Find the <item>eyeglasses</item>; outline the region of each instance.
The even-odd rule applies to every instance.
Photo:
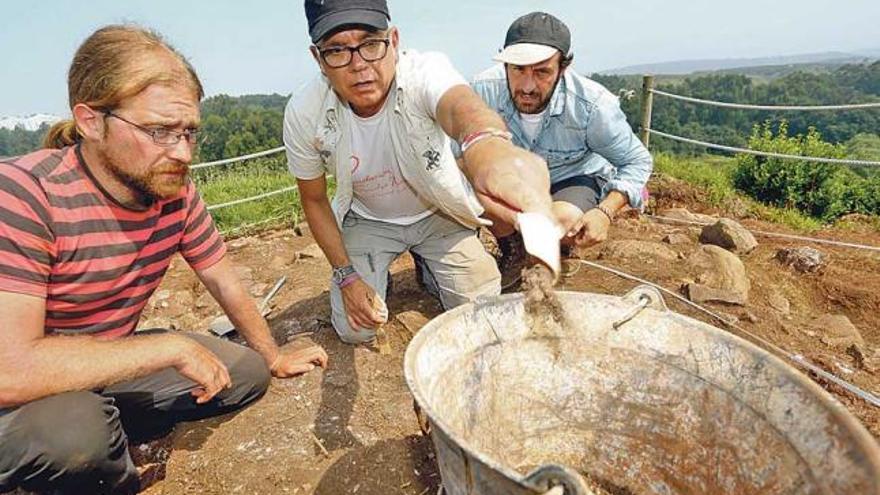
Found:
[[[386,56],[390,41],[387,37],[386,39],[376,39],[368,40],[354,47],[346,47],[342,46],[323,49],[318,48],[319,53],[323,61],[331,68],[341,68],[350,64],[354,53],[356,51],[365,62],[373,62],[382,59]]]
[[[126,123],[136,128],[151,137],[154,143],[160,146],[167,147],[173,146],[179,143],[183,138],[191,146],[195,146],[198,144],[197,139],[200,131],[195,129],[188,129],[181,132],[175,131],[165,127],[146,127],[130,121],[108,110],[102,112],[108,117],[113,117]]]

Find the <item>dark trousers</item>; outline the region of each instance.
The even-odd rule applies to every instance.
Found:
[[[206,404],[198,405],[190,393],[196,384],[170,368],[133,380],[116,384],[102,390],[63,393],[38,400],[11,409],[0,409],[0,493],[18,487],[31,491],[76,494],[133,493],[138,490],[138,476],[128,452],[129,437],[136,440],[147,439],[168,432],[176,422],[201,419],[238,410],[260,398],[267,391],[270,375],[264,360],[251,349],[209,336],[187,334],[217,355],[226,365],[232,380],[232,387],[221,392]]]

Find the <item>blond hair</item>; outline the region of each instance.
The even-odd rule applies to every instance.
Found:
[[[204,95],[203,87],[194,69],[185,57],[164,40],[158,33],[134,25],[109,25],[96,31],[86,39],[78,49],[71,64],[68,74],[69,105],[72,110],[75,105],[82,103],[97,109],[113,109],[127,98],[132,97],[154,84],[170,85],[183,84],[200,100]],[[60,148],[77,143],[81,138],[73,120],[63,120],[52,126],[44,139],[43,145],[47,148]]]

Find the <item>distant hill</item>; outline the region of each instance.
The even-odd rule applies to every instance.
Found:
[[[0,117],[0,128],[12,130],[19,128],[29,131],[37,131],[45,124],[51,125],[60,120],[59,116],[47,114],[33,114],[35,115],[23,116]]]
[[[724,72],[765,77],[778,77],[799,70],[810,72],[820,71],[825,72],[833,70],[845,64],[864,63],[880,58],[880,54],[873,57],[872,52],[880,52],[880,48],[876,50],[864,50],[857,54],[841,52],[830,52],[771,57],[689,60],[682,60],[629,66],[602,71],[599,73],[609,75],[646,74],[675,74],[679,75],[712,72]]]

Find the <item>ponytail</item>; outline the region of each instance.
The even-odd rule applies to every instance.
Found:
[[[50,148],[59,149],[76,144],[81,139],[77,130],[74,120],[64,120],[56,123],[50,128],[43,140],[43,148]]]

